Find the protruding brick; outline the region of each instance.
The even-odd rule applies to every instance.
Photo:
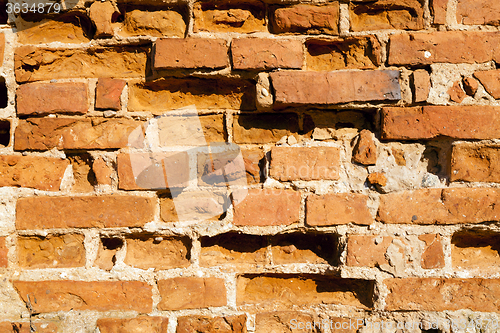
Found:
[[[101,318],[97,320],[97,326],[101,333],[134,333],[138,332],[159,333],[167,333],[168,323],[168,318],[148,316],[141,316],[129,319],[107,318]]]
[[[76,114],[85,114],[88,110],[89,106],[88,95],[88,87],[86,83],[76,82],[69,82],[65,83],[37,83],[25,84],[18,87],[16,92],[17,112],[18,116],[33,115],[45,115],[53,113]]]
[[[302,42],[298,40],[286,39],[252,38],[235,38],[231,44],[231,50],[233,66],[234,69],[251,70],[263,69],[286,68],[301,69],[304,57]]]
[[[60,311],[81,310],[108,311],[114,310],[135,311],[146,313],[152,311],[152,287],[146,283],[135,281],[95,281],[89,282],[79,281],[61,280],[59,281],[14,281],[13,285],[24,302],[31,305],[32,311],[36,313],[43,313]]]
[[[335,147],[273,147],[271,153],[270,176],[281,181],[306,180],[306,181],[315,180],[335,180],[339,179],[340,159],[340,149]]]
[[[435,63],[468,63],[470,64],[487,62],[492,60],[496,61],[500,59],[500,32],[455,31],[448,31],[444,32],[397,34],[391,35],[389,45],[389,54],[388,61],[390,65],[409,65],[413,66],[422,65],[429,65]]]
[[[334,2],[324,5],[317,5],[299,4],[288,7],[280,8],[277,9],[271,14],[270,19],[272,23],[272,32],[277,33],[287,33],[330,34],[337,35],[339,31],[339,6],[338,2]]]
[[[425,70],[417,70],[412,73],[412,78],[413,100],[417,103],[426,101],[429,95],[430,89],[430,77],[429,73]]]
[[[64,149],[116,149],[126,147],[133,138],[129,137],[133,131],[140,128],[142,122],[126,119],[112,119],[90,118],[79,119],[75,118],[30,118],[26,120],[21,120],[16,128],[15,134],[14,145],[14,150],[49,150],[53,148]]]
[[[14,156],[2,155],[0,158],[0,186],[7,186],[26,187],[49,191],[58,191],[66,169],[69,164],[68,160],[64,160],[56,158],[33,156]]]
[[[214,278],[181,277],[158,281],[158,286],[161,297],[161,300],[157,307],[161,310],[172,310],[189,309],[213,307],[225,306],[227,304],[226,295],[226,289],[224,283],[224,279]]]
[[[0,237],[0,267],[7,267],[8,263],[8,249],[6,246],[6,238],[4,237]]]
[[[85,257],[84,236],[77,234],[68,234],[59,236],[35,237],[23,236],[18,238],[17,254],[19,261],[19,266],[30,269],[39,268],[56,268],[81,267],[85,265]]]
[[[130,266],[145,269],[153,268],[159,270],[182,267],[187,267],[190,263],[189,261],[191,245],[188,238],[174,238],[157,236],[146,238],[129,238],[126,240],[127,244],[127,253],[124,262]]]
[[[154,62],[154,67],[159,69],[164,68],[221,68],[229,66],[228,47],[225,40],[219,39],[188,38],[184,39],[174,38],[167,38],[165,39],[159,39],[156,43]]]
[[[95,108],[100,109],[120,110],[121,106],[120,98],[122,91],[126,84],[126,80],[107,78],[100,78],[97,83],[96,91],[96,95]]]
[[[475,72],[474,75],[481,83],[484,87],[487,92],[496,99],[500,99],[500,70],[491,70],[487,71],[483,71]]]
[[[233,127],[234,135],[234,141],[239,144],[252,143],[258,144],[273,143],[277,142],[284,136],[289,136],[291,135],[298,136],[299,126],[299,122],[298,115],[294,113],[279,113],[277,114],[245,114],[235,115]]]
[[[377,158],[377,148],[373,139],[373,134],[368,130],[362,130],[359,135],[357,139],[356,143],[353,149],[353,161],[366,165],[372,165],[376,164]]]
[[[96,227],[100,228],[121,227],[139,227],[153,220],[154,216],[156,201],[150,198],[131,196],[107,196],[60,197],[30,197],[18,199],[16,209],[16,227],[21,230],[26,229],[74,228],[87,228]]]
[[[500,107],[490,106],[425,106],[421,107],[399,108],[382,108],[382,138],[392,140],[408,140],[431,139],[440,136],[446,136],[457,139],[492,139],[500,137]]]
[[[480,1],[472,0],[458,0],[457,7],[457,21],[459,24],[472,25],[492,25],[496,26],[500,25],[500,2],[493,0],[484,0]]]
[[[262,178],[264,174],[264,170],[263,169],[265,164],[264,158],[265,154],[263,150],[259,148],[254,148],[250,149],[242,149],[241,153],[242,153],[247,179],[248,184],[260,183]]]
[[[446,22],[446,14],[449,0],[432,0],[431,7],[430,6],[433,16],[434,14],[434,19],[433,23],[436,24],[445,24]]]
[[[114,7],[112,2],[93,2],[89,9],[89,15],[96,28],[96,31],[94,37],[97,38],[104,38],[113,36],[112,17],[116,11]]]
[[[363,225],[369,225],[374,221],[368,209],[367,204],[368,197],[366,195],[353,193],[346,194],[308,195],[306,203],[306,223],[311,226],[325,226],[345,224],[351,223]]]
[[[385,186],[387,183],[387,178],[383,172],[373,172],[375,173],[370,173],[367,178],[368,182],[373,185]]]
[[[500,295],[500,279],[494,279],[425,278],[398,278],[396,279],[386,279],[384,282],[390,292],[386,299],[386,310],[391,311],[444,311],[449,310],[454,311],[464,309],[473,311],[490,312],[500,312],[500,306],[497,299]]]
[[[500,145],[477,145],[465,143],[453,145],[452,154],[450,181],[457,181],[482,182],[500,182],[500,167],[499,163],[500,159]]]
[[[275,72],[271,73],[270,75],[275,93],[275,103],[285,105],[316,104],[337,104],[358,101],[384,101],[398,100],[402,97],[399,82],[399,71],[383,70],[377,71],[354,71],[320,72],[287,71]]]
[[[233,224],[238,225],[269,226],[272,225],[288,225],[299,221],[299,217],[301,197],[300,193],[295,191],[289,190],[265,189],[251,189],[243,200],[235,205],[234,210],[234,217]]]
[[[465,90],[468,95],[473,97],[476,93],[478,89],[479,85],[478,81],[475,79],[471,77],[468,77],[463,80],[464,91]]]
[[[491,188],[447,188],[445,189],[428,189],[412,191],[407,191],[385,194],[380,197],[380,205],[377,219],[382,222],[387,223],[412,224],[448,224],[471,223],[480,223],[490,221],[494,221],[500,219],[500,190]]]
[[[176,333],[208,332],[240,333],[247,333],[246,324],[246,315],[240,315],[238,316],[212,317],[194,317],[196,316],[182,317],[178,318]]]
[[[417,0],[390,0],[388,1],[373,1],[350,2],[349,7],[350,25],[352,31],[361,31],[387,29],[412,30],[419,30],[424,28],[424,2]]]
[[[434,269],[443,268],[445,265],[445,257],[443,249],[443,245],[439,234],[425,234],[419,236],[419,240],[424,241],[425,245],[424,251],[421,258],[421,264],[422,268],[427,269]]]
[[[461,103],[467,95],[460,85],[460,81],[456,81],[450,88],[447,92],[450,96],[450,100],[457,103]]]
[[[374,285],[373,281],[364,280],[329,277],[317,275],[292,275],[278,274],[276,275],[242,275],[237,278],[236,304],[240,306],[247,305],[257,305],[260,307],[271,307],[274,309],[284,308],[288,309],[292,306],[300,306],[320,304],[327,304],[348,305],[360,308],[371,308],[373,304],[373,289]]]
[[[103,158],[99,157],[99,158],[95,159],[92,164],[92,170],[96,178],[97,184],[102,185],[111,185],[111,177],[113,173],[113,170],[107,163]]]

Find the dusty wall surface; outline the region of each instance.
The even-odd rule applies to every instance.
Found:
[[[498,332],[500,305],[500,186],[500,31],[500,3],[496,0],[259,1],[255,0],[191,1],[122,0],[3,3],[0,24],[0,332],[252,332],[261,333]]]

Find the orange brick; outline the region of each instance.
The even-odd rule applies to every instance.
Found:
[[[120,98],[122,91],[126,84],[125,80],[116,79],[108,78],[100,78],[97,83],[96,91],[96,95],[95,108],[102,109],[119,110],[121,106]]]
[[[107,318],[102,318],[97,320],[97,326],[101,333],[134,333],[138,332],[159,333],[167,333],[168,323],[168,318],[148,316],[142,316],[134,318],[129,319]]]
[[[8,263],[8,249],[6,246],[6,241],[5,243],[6,238],[4,237],[0,237],[0,267],[7,267]]]
[[[389,247],[395,238],[393,237],[389,237],[366,235],[348,235],[346,264],[349,266],[366,267],[378,267],[382,265],[389,265],[388,257],[386,257],[386,253]],[[404,256],[404,249],[401,250]]]
[[[16,92],[17,112],[18,116],[35,115],[45,115],[53,113],[60,114],[83,114],[87,113],[89,107],[88,94],[88,87],[86,83],[76,82],[67,82],[63,83],[35,83],[25,84],[18,87]]]
[[[419,30],[424,28],[424,5],[422,1],[393,1],[389,2],[371,1],[349,2],[350,27],[352,31],[362,31],[388,29],[411,30]]]
[[[151,198],[130,196],[84,196],[80,197],[30,197],[18,199],[16,209],[16,227],[21,230],[26,229],[74,228],[86,228],[97,227],[101,228],[120,227],[139,227],[153,220],[155,210],[156,200]]]
[[[311,226],[326,226],[353,223],[363,225],[368,225],[372,223],[373,219],[368,209],[367,204],[368,196],[361,194],[349,193],[346,194],[308,195],[306,203],[306,223]]]
[[[157,307],[161,310],[171,310],[190,309],[224,306],[227,304],[226,294],[226,290],[223,279],[213,278],[181,277],[163,280],[158,280],[158,286],[161,297],[161,300]]]
[[[299,4],[288,7],[280,8],[275,9],[270,15],[271,29],[273,33],[297,33],[320,34],[328,34],[337,35],[339,30],[338,26],[339,22],[339,2],[333,2],[325,5],[317,5]]]
[[[500,4],[498,1],[492,0],[474,1],[476,0],[459,0],[457,4],[457,22],[467,25],[492,25],[496,26],[500,25]]]
[[[236,225],[250,225],[257,226],[280,225],[288,225],[299,221],[299,215],[301,199],[300,193],[292,190],[258,189],[251,189],[243,200],[235,205],[234,210],[234,218],[233,223]]]
[[[500,182],[500,171],[498,162],[500,158],[500,146],[496,145],[478,145],[466,143],[453,145],[452,154],[450,180],[455,181],[482,182]]]
[[[386,310],[391,311],[439,311],[468,309],[472,311],[491,312],[500,312],[500,307],[498,303],[498,298],[500,295],[500,279],[466,279],[452,278],[448,279],[440,278],[397,278],[395,279],[386,279],[384,282],[390,292],[386,299]]]
[[[299,129],[299,122],[298,115],[294,113],[283,113],[271,114],[245,114],[235,115],[233,127],[234,135],[234,142],[241,144],[250,143],[261,144],[278,142],[283,136],[288,136],[292,135],[297,136]]]
[[[139,268],[144,269],[154,268],[159,270],[173,268],[186,267],[190,264],[189,260],[191,244],[189,238],[174,238],[157,236],[148,238],[129,238],[126,240],[127,244],[127,253],[124,262],[128,265]]]
[[[493,98],[498,99],[500,98],[500,80],[499,78],[500,74],[500,70],[490,70],[488,71],[479,71],[474,73],[474,76],[479,80],[486,90]]]
[[[382,138],[393,140],[407,140],[430,139],[440,136],[445,136],[458,139],[492,139],[500,137],[500,107],[490,106],[425,106],[421,107],[410,107],[408,108],[390,107],[382,109]]]
[[[443,249],[443,245],[439,234],[427,234],[419,236],[419,240],[425,241],[425,246],[423,254],[422,252],[421,264],[422,268],[426,269],[430,269],[443,268],[445,265],[445,257]]]
[[[246,333],[246,315],[241,315],[239,316],[213,317],[199,317],[193,316],[179,317],[178,320],[176,333],[208,332],[240,333]]]
[[[5,46],[5,35],[4,33],[0,33],[0,66],[3,66],[3,62]]]
[[[151,287],[145,283],[136,281],[96,281],[90,282],[62,280],[60,281],[14,281],[13,284],[21,299],[26,303],[30,303],[32,308],[35,313],[43,313],[60,311],[81,310],[109,311],[114,310],[128,310],[137,311],[146,313],[152,311],[152,292]]]
[[[430,6],[433,16],[434,14],[434,24],[445,24],[446,22],[446,17],[447,7],[449,0],[432,0],[431,7]]]
[[[30,333],[34,332],[41,333],[55,333],[60,332],[57,324],[49,322],[35,322],[17,322],[13,323],[9,322],[0,322],[0,332],[5,333]],[[35,331],[31,330],[32,327]]]
[[[64,175],[65,171],[69,164],[68,160],[47,157],[33,156],[14,156],[2,155],[0,158],[0,186],[11,186],[32,188],[49,191],[59,191],[61,182]]]
[[[286,68],[301,68],[304,56],[302,42],[298,40],[286,39],[247,38],[237,38],[232,41],[231,47],[232,61],[234,69],[250,70],[263,69]]]
[[[271,153],[270,176],[281,181],[306,180],[306,181],[315,180],[335,180],[339,179],[340,160],[340,149],[333,147],[273,147]]]

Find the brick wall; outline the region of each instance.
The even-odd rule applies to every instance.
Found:
[[[138,0],[82,1],[63,4],[1,2],[0,27],[0,332],[205,332],[264,333],[499,332],[500,258],[500,69],[500,3],[496,0],[398,0],[284,1],[268,0],[174,1]]]

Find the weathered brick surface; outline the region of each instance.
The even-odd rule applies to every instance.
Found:
[[[450,278],[446,279],[442,278],[401,278],[383,280],[390,292],[386,300],[386,310],[391,311],[416,311],[438,311],[468,309],[473,311],[492,312],[499,312],[500,308],[497,300],[500,292],[500,281],[497,279],[466,279]]]
[[[173,38],[160,39],[156,42],[155,49],[154,68],[222,68],[229,66],[228,49],[226,41],[221,39],[212,39],[190,38],[183,39]]]
[[[270,242],[271,246],[272,260],[275,265],[299,263],[322,264],[328,264],[335,265],[338,261],[338,254],[336,248],[338,241],[334,235],[322,234],[313,234],[291,233],[272,237]]]
[[[127,244],[127,253],[124,262],[128,265],[143,269],[153,268],[159,270],[172,268],[185,267],[189,265],[189,257],[190,245],[188,239],[176,238],[171,238],[158,236],[145,239],[137,238],[128,238],[126,242]]]
[[[89,107],[88,94],[88,86],[84,83],[72,83],[34,83],[21,85],[17,90],[16,94],[17,108],[17,112],[19,116],[34,115],[45,115],[53,113],[79,114],[83,114],[87,112]]]
[[[96,28],[96,31],[94,37],[97,38],[105,38],[113,36],[113,28],[111,23],[112,16],[115,12],[115,8],[111,2],[95,2],[90,5],[89,11],[89,16],[93,23]]]
[[[271,152],[270,176],[281,181],[306,180],[319,180],[323,179],[330,180],[335,180],[339,179],[340,158],[340,149],[333,147],[310,147],[306,148],[294,147],[274,147]]]
[[[119,110],[121,106],[120,98],[122,91],[126,84],[125,80],[106,78],[102,78],[98,80],[96,90],[96,95],[95,108],[100,109],[104,109]]]
[[[481,63],[493,60],[498,60],[500,53],[498,46],[500,42],[500,34],[496,32],[456,31],[450,31],[446,32],[421,33],[403,34],[395,34],[391,36],[389,44],[389,55],[388,62],[392,65],[428,65],[434,63]]]
[[[404,247],[400,246],[402,245],[401,241],[397,242],[394,237],[355,235],[348,236],[346,265],[350,266],[369,267],[377,267],[387,265],[389,264],[388,248],[391,246],[396,247],[398,252],[402,253],[402,257],[404,257]]]
[[[425,70],[416,70],[412,75],[413,94],[413,98],[414,102],[425,102],[429,96],[430,88],[430,77],[429,73]]]
[[[161,299],[157,307],[161,310],[170,310],[191,309],[213,307],[225,306],[227,302],[226,295],[226,290],[223,279],[214,278],[181,277],[157,281]]]
[[[0,331],[7,333],[29,333],[33,332],[32,328],[38,333],[55,333],[60,332],[57,324],[49,322],[0,322]]]
[[[34,312],[39,313],[43,313],[60,311],[81,310],[111,311],[112,310],[129,310],[143,312],[148,312],[152,310],[152,295],[151,286],[145,283],[136,281],[96,281],[90,282],[78,281],[63,280],[59,281],[14,281],[13,284],[21,299],[26,303],[30,302]]]
[[[243,200],[235,205],[234,210],[234,217],[233,224],[238,225],[269,226],[270,225],[288,225],[299,221],[299,217],[301,197],[299,192],[289,190],[267,189],[262,190],[258,189],[251,189]]]
[[[4,237],[0,237],[0,267],[7,267],[8,263],[8,257],[7,259],[8,251],[8,250],[6,246],[6,238]]]
[[[306,223],[311,226],[326,226],[353,223],[363,225],[368,225],[372,223],[373,219],[368,209],[367,204],[368,196],[361,194],[348,193],[350,194],[337,194],[315,195],[308,195],[306,202]]]
[[[16,129],[14,137],[14,150],[49,150],[53,148],[66,149],[116,149],[126,147],[129,142],[132,138],[129,137],[132,132],[141,126],[142,122],[126,119],[113,119],[91,118],[78,119],[76,118],[28,118],[30,119],[20,121]]]
[[[150,198],[130,196],[109,195],[107,196],[53,197],[30,197],[18,199],[16,209],[16,225],[17,229],[39,229],[62,228],[84,228],[99,227],[104,228],[129,226],[130,227],[142,226],[146,223],[152,221],[155,209],[154,200]]]
[[[188,317],[179,317],[178,320],[176,333],[206,332],[216,332],[239,333],[247,333],[246,324],[246,317],[244,314],[239,316],[213,317],[196,317],[192,316]]]
[[[0,66],[4,65],[3,64],[4,55],[5,47],[5,35],[4,33],[0,33]]]
[[[144,35],[156,37],[183,37],[186,30],[186,24],[181,14],[172,10],[164,10],[146,11],[135,9],[124,13],[124,18],[122,28],[119,34],[125,36],[144,36]]]
[[[385,71],[356,71],[334,72],[309,72],[291,71],[275,72],[270,75],[275,92],[275,96],[276,103],[285,105],[308,104],[336,104],[357,101],[388,101],[400,99],[399,72],[395,71],[383,70]]]
[[[98,158],[93,161],[92,166],[92,170],[96,178],[97,183],[100,185],[111,185],[112,180],[111,179],[112,173],[113,175],[113,170],[106,162],[103,158]]]
[[[77,267],[81,267],[85,265],[85,259],[84,236],[77,234],[66,234],[68,235],[40,237],[22,237],[18,238],[18,258],[20,266],[28,269],[41,268],[54,268]]]
[[[459,0],[457,4],[457,22],[467,25],[493,25],[497,26],[500,25],[500,5],[497,1],[491,0],[476,1],[470,0]]]
[[[479,223],[498,220],[500,217],[500,209],[498,206],[500,192],[496,189],[490,188],[448,188],[444,189],[427,189],[412,191],[405,191],[381,195],[377,219],[382,222],[387,223],[428,224],[446,224],[469,223]]]
[[[131,333],[140,332],[163,333],[167,333],[168,323],[168,318],[148,316],[141,316],[134,318],[130,319],[106,318],[101,318],[97,320],[97,326],[101,333]]]
[[[419,235],[419,240],[425,241],[425,248],[422,254],[421,263],[422,268],[429,269],[444,268],[445,264],[445,255],[443,251],[443,245],[440,234],[425,234],[420,236]]]
[[[267,243],[265,237],[252,235],[245,235],[234,233],[228,233],[210,237],[204,237],[201,239],[200,266],[209,267],[223,265],[251,265],[258,264],[262,265],[266,263],[266,251]]]
[[[500,182],[500,171],[498,162],[500,158],[500,147],[496,145],[478,145],[464,143],[454,145],[452,151],[450,181],[457,181],[482,182]]]
[[[373,139],[373,133],[367,130],[362,130],[359,134],[356,143],[353,148],[353,161],[366,165],[372,165],[376,164],[377,158],[377,148]]]
[[[430,8],[431,10],[434,15],[433,23],[438,24],[445,24],[446,22],[446,14],[449,0],[432,0]]]
[[[497,247],[499,236],[497,233],[477,232],[464,230],[453,234],[451,241],[451,252],[452,266],[457,270],[479,271],[482,274],[494,274],[500,264],[500,256]]]
[[[234,117],[233,132],[234,130],[234,141],[239,144],[252,143],[259,144],[270,143],[274,143],[278,141],[284,136],[296,135],[299,130],[299,120],[297,114],[293,113],[282,113],[278,114],[242,114]]]
[[[298,40],[284,39],[245,38],[238,38],[232,40],[231,47],[232,63],[234,69],[251,70],[263,69],[286,68],[298,69],[302,67],[303,59],[303,49],[302,42]]]
[[[224,207],[230,200],[228,193],[213,191],[186,191],[177,196],[173,199],[169,196],[160,198],[160,217],[162,221],[167,222],[190,221],[218,220],[225,211]]]
[[[483,71],[475,72],[474,75],[481,83],[484,87],[486,91],[496,99],[500,98],[500,70],[491,70],[487,71]]]
[[[263,275],[259,276],[251,275],[244,275],[237,278],[237,305],[241,306],[246,305],[272,306],[274,308],[288,308],[293,305],[335,304],[348,305],[360,308],[370,308],[372,305],[373,285],[372,281],[351,279],[327,278],[315,275],[298,276],[290,275]]]
[[[0,158],[0,186],[9,186],[33,188],[50,191],[58,191],[65,171],[69,163],[67,160],[46,157],[32,156],[14,156],[2,155]]]
[[[500,108],[493,106],[425,106],[421,107],[395,108],[382,108],[382,138],[394,140],[407,140],[430,139],[440,136],[446,136],[457,139],[492,139],[500,137]]]
[[[300,33],[319,34],[323,33],[337,35],[339,30],[338,26],[339,22],[339,6],[338,2],[334,2],[324,5],[317,5],[299,4],[288,7],[279,8],[275,9],[270,18],[272,25],[272,31],[275,33]]]
[[[275,312],[271,312],[257,313],[255,321],[255,333],[280,332],[288,332],[319,333],[318,327],[312,327],[315,320],[320,323],[319,319],[307,313],[287,311],[279,311]]]

